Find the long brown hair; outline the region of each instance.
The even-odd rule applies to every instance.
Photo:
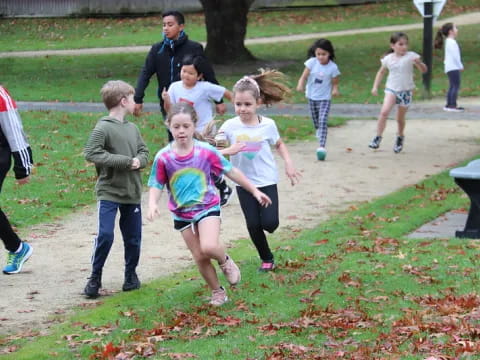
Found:
[[[261,99],[262,103],[268,106],[281,101],[285,99],[291,92],[287,85],[284,84],[286,78],[284,74],[276,70],[266,69],[259,69],[259,74],[244,77],[236,82],[233,88],[234,95],[237,92],[250,91],[255,99],[257,100]]]
[[[442,49],[444,42],[444,38],[448,37],[450,31],[454,29],[454,24],[451,22],[447,23],[446,23],[437,31],[434,43],[434,47],[438,49]]]

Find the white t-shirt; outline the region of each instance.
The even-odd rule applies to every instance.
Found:
[[[456,40],[451,38],[447,37],[445,41],[445,50],[444,69],[445,73],[455,70],[463,70],[463,65],[461,60],[460,49]]]
[[[309,69],[310,71],[307,81],[305,94],[308,99],[315,100],[331,100],[332,79],[340,75],[340,72],[337,65],[332,60],[323,66],[315,56],[305,61],[305,67]]]
[[[213,105],[211,100],[218,101],[223,97],[226,89],[224,87],[205,81],[198,81],[193,88],[189,89],[184,87],[182,81],[176,81],[171,84],[168,91],[171,101],[174,104],[182,101],[191,104],[194,108],[198,116],[198,121],[195,129],[199,132],[203,131],[204,127],[213,119]]]
[[[271,185],[278,183],[278,173],[275,161],[271,150],[271,146],[277,143],[280,137],[276,124],[272,119],[262,116],[259,124],[252,126],[243,124],[240,118],[236,117],[228,120],[220,127],[219,133],[224,133],[231,144],[238,142],[245,142],[246,146],[242,151],[230,157],[230,160],[233,166],[239,168],[256,187],[261,187]]]
[[[403,91],[412,90],[416,87],[413,78],[413,74],[414,60],[420,58],[420,55],[409,50],[404,56],[398,56],[394,53],[390,53],[380,60],[383,67],[388,69],[389,71],[386,84],[386,88],[396,91]]]

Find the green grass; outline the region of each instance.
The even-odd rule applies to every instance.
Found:
[[[235,290],[230,290],[231,302],[216,310],[204,305],[208,291],[194,269],[151,282],[138,291],[106,297],[92,310],[79,309],[76,315],[65,321],[45,337],[5,338],[0,341],[5,346],[18,346],[18,351],[4,359],[72,359],[79,358],[106,359],[118,353],[143,355],[153,351],[155,359],[197,358],[202,359],[319,359],[332,359],[340,353],[346,358],[364,359],[383,358],[423,359],[431,355],[470,358],[475,356],[474,346],[478,346],[478,321],[474,311],[480,304],[480,298],[476,293],[478,286],[478,241],[451,238],[430,240],[405,238],[407,233],[448,210],[466,207],[468,201],[445,171],[424,181],[368,203],[358,204],[311,230],[287,229],[269,237],[279,268],[273,274],[258,274],[250,241],[240,240],[230,252],[242,267],[243,281]],[[465,348],[464,342],[470,342],[471,348]]]
[[[40,112],[21,112],[25,130],[29,136],[36,166],[32,181],[27,185],[23,186],[15,185],[12,171],[4,184],[2,195],[2,210],[6,212],[15,226],[20,228],[37,223],[48,222],[81,207],[90,205],[95,201],[94,186],[96,179],[96,173],[93,165],[85,161],[83,154],[83,147],[97,120],[103,114],[81,113],[68,113],[48,111]],[[137,123],[151,153],[150,159],[153,160],[154,155],[166,141],[166,133],[158,115],[149,114],[137,119],[131,119]],[[275,116],[279,130],[286,141],[313,139],[314,130],[309,117],[297,117]],[[337,126],[343,124],[347,119],[332,117],[330,126]],[[148,170],[144,172],[145,177],[149,175]]]
[[[18,100],[31,101],[99,101],[99,89],[108,79],[122,79],[135,85],[145,54],[113,54],[111,55],[28,58],[0,58],[0,69],[2,69],[2,82]],[[373,97],[370,92],[375,74],[379,67],[379,59],[388,48],[389,33],[379,33],[331,38],[336,50],[337,62],[342,73],[340,80],[340,88],[341,96],[334,99],[335,103],[378,103],[383,100],[383,96]],[[250,46],[250,50],[268,65],[276,67],[287,75],[290,87],[294,88],[299,77],[303,70],[306,50],[311,44],[311,40],[294,42],[270,44]],[[465,67],[462,77],[461,96],[480,96],[480,65],[477,60],[477,46],[480,24],[460,27],[459,42],[462,48],[462,56]],[[217,73],[220,83],[230,89],[242,75],[254,73],[260,65],[256,63],[238,66],[217,68]],[[448,79],[443,72],[443,52],[437,50],[434,55],[434,61],[432,85],[432,96],[443,97],[448,85]],[[413,51],[422,53],[422,31],[409,31],[410,47]],[[147,89],[145,102],[157,102],[156,91],[156,78],[152,77],[150,85]],[[305,102],[304,94],[294,91],[290,102],[298,103]],[[420,73],[415,73],[417,89],[423,89]],[[420,98],[420,90],[415,97]]]
[[[155,16],[124,18],[46,18],[20,19],[0,18],[0,47],[1,51],[14,51],[48,49],[59,49],[143,45],[150,45],[160,40],[162,36],[162,17]],[[410,0],[392,0],[386,2],[355,6],[323,7],[304,9],[290,9],[283,11],[251,11],[249,15],[247,34],[249,38],[268,36],[318,32],[419,22],[423,21]],[[203,14],[187,14],[186,23],[187,34],[196,41],[206,41],[206,34]],[[464,12],[480,10],[480,5],[473,0],[457,0],[446,4],[442,17],[449,16]]]

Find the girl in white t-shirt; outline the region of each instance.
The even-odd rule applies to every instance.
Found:
[[[172,105],[181,102],[189,103],[194,109],[197,114],[198,118],[195,129],[198,134],[208,138],[209,134],[203,134],[206,127],[214,118],[213,105],[213,101],[219,101],[224,97],[231,101],[232,99],[232,93],[224,87],[203,80],[204,58],[200,56],[193,56],[187,55],[182,61],[182,65],[180,73],[181,80],[172,83],[168,90],[163,89],[162,94],[162,98],[164,102],[164,108],[168,112]],[[219,191],[221,207],[227,204],[233,192],[223,176],[214,176],[214,182]]]
[[[381,66],[376,75],[371,93],[376,97],[378,94],[378,88],[387,70],[388,74],[385,90],[385,95],[382,107],[377,122],[377,133],[369,145],[370,148],[375,149],[379,148],[383,133],[386,126],[386,121],[390,112],[396,104],[398,106],[396,119],[398,128],[396,140],[393,149],[395,153],[399,153],[403,148],[405,121],[405,116],[412,99],[413,91],[415,87],[413,76],[413,68],[414,66],[424,74],[427,70],[427,66],[421,61],[420,56],[416,53],[408,50],[408,36],[402,32],[395,32],[390,39],[390,45],[391,49],[389,53],[381,59]]]
[[[443,25],[437,33],[435,40],[435,48],[441,49],[445,43],[444,71],[447,75],[449,80],[449,87],[446,98],[446,105],[444,108],[445,111],[461,112],[465,109],[457,106],[457,99],[461,80],[459,72],[465,70],[461,60],[460,48],[456,40],[458,33],[458,28],[451,22]],[[444,42],[444,37],[446,38]]]
[[[333,61],[335,57],[334,49],[332,43],[326,39],[318,39],[309,49],[307,55],[310,58],[304,63],[305,68],[298,81],[297,87],[297,91],[303,91],[306,82],[306,87],[305,94],[308,100],[311,115],[314,126],[316,130],[316,135],[319,141],[319,146],[316,151],[317,159],[324,160],[326,156],[326,150],[325,148],[328,128],[327,125],[331,102],[331,95],[335,96],[339,95],[338,87],[340,71],[337,66]]]
[[[237,117],[225,121],[220,128],[215,140],[227,142],[231,145],[220,152],[225,155],[230,155],[230,160],[234,167],[238,167],[258,189],[270,197],[272,204],[266,208],[258,205],[258,203],[247,190],[237,184],[237,193],[250,237],[256,247],[262,262],[259,271],[270,271],[275,268],[274,259],[266,238],[265,231],[272,233],[279,226],[278,197],[277,185],[278,179],[278,173],[275,161],[270,146],[274,146],[284,161],[286,174],[293,186],[298,182],[300,175],[294,167],[287,148],[280,136],[274,120],[257,114],[257,110],[261,104],[268,105],[282,100],[289,90],[279,80],[284,75],[274,70],[267,70],[253,76],[245,76],[234,85],[233,92],[233,101]]]

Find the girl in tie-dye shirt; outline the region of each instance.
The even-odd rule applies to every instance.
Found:
[[[220,226],[220,200],[215,189],[212,174],[217,176],[223,173],[232,180],[242,185],[263,206],[268,206],[271,202],[270,198],[255,187],[239,170],[235,168],[213,147],[207,143],[194,139],[197,116],[192,106],[183,102],[172,105],[167,118],[167,124],[174,138],[172,142],[158,152],[155,158],[148,184],[150,188],[149,195],[149,207],[147,216],[150,221],[159,213],[158,203],[163,187],[167,188],[169,195],[169,202],[168,206],[173,215],[175,229],[181,231],[182,236],[193,256],[201,274],[212,290],[212,297],[209,303],[215,306],[220,306],[228,300],[225,289],[221,287],[214,267],[211,260],[217,261],[228,282],[232,285],[238,284],[241,277],[239,268],[225,252],[224,246],[219,240]]]

